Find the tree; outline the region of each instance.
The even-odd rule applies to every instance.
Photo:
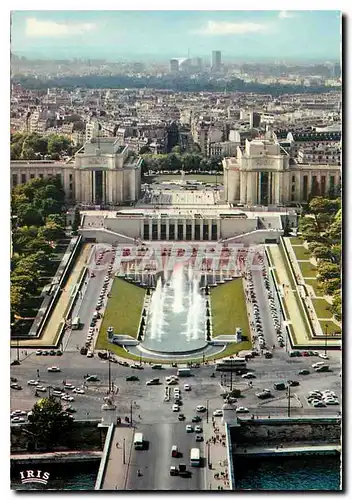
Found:
[[[79,207],[75,207],[74,218],[72,225],[72,230],[73,232],[77,232],[78,228],[79,228],[81,219],[80,212],[78,208]]]
[[[321,245],[318,246],[316,246],[312,253],[315,258],[321,260],[328,260],[333,261],[331,253],[328,247]]]
[[[71,141],[66,137],[62,135],[58,135],[54,134],[49,137],[48,144],[48,152],[50,155],[55,154],[60,154],[68,149]]]
[[[140,155],[149,154],[151,153],[151,150],[149,146],[147,145],[145,145],[140,148],[139,153]]]
[[[53,222],[48,221],[45,225],[46,226],[41,227],[38,232],[38,238],[42,238],[46,241],[57,241],[63,238],[65,235],[64,227]]]
[[[30,225],[38,226],[42,225],[43,221],[42,217],[39,211],[33,207],[33,205],[29,203],[24,203],[26,204],[21,204],[18,208],[18,221],[19,225],[23,225],[32,226]]]
[[[60,443],[64,443],[67,438],[72,427],[72,418],[63,409],[61,403],[52,396],[40,399],[33,407],[29,420],[28,430],[33,436],[37,444],[42,443],[49,450],[53,448]]]
[[[321,262],[318,266],[318,277],[317,275],[318,280],[323,282],[324,281],[332,279],[340,278],[341,273],[340,266],[335,263],[323,262]]]
[[[333,302],[331,308],[332,311],[335,317],[338,321],[341,321],[342,317],[342,299],[340,289],[333,294]]]
[[[12,285],[10,289],[10,301],[11,311],[12,315],[16,315],[20,316],[25,302],[25,298],[26,290],[25,288],[18,285]]]

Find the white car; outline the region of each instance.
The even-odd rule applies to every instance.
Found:
[[[85,391],[82,389],[78,388],[74,388],[72,391],[73,393],[80,394],[85,394]]]
[[[45,392],[47,391],[46,387],[39,385],[36,386],[36,391]]]
[[[48,367],[47,370],[49,372],[61,372],[61,369],[59,367],[53,366],[52,367]]]
[[[192,425],[186,425],[186,432],[188,433],[193,432],[193,428]]]
[[[255,374],[250,372],[245,374],[244,375],[243,373],[242,378],[247,379],[251,379],[256,378]]]
[[[11,419],[11,423],[24,423],[25,421],[26,420],[22,417],[14,417],[12,418]]]
[[[26,414],[26,412],[21,410],[15,410],[11,412],[11,417],[14,418],[12,417],[25,416]]]
[[[218,409],[213,412],[213,416],[223,416],[223,411],[222,409]]]
[[[112,410],[116,410],[116,405],[112,404],[103,404],[101,408],[101,409],[105,411]]]
[[[74,401],[74,397],[68,395],[65,395],[61,396],[61,399],[65,401],[73,402]]]
[[[40,349],[36,351],[36,355],[42,355],[42,349],[41,351]]]
[[[53,390],[52,395],[56,397],[60,397],[65,394],[63,393],[65,392],[60,391],[54,391]]]
[[[31,385],[34,386],[38,385],[38,381],[34,380],[29,380],[27,383],[27,385]]]
[[[313,363],[312,368],[314,368],[314,369],[319,367],[325,364],[323,363],[325,362],[318,362],[314,364]]]
[[[186,391],[190,391],[191,390],[191,386],[188,384],[184,384],[184,390]]]
[[[248,408],[243,407],[239,407],[237,408],[236,409],[236,413],[249,413],[249,412]]]
[[[198,425],[196,427],[195,425],[194,431],[197,433],[202,433],[203,431],[202,427]]]
[[[327,354],[323,353],[319,353],[319,354],[318,356],[323,359],[326,360],[330,359],[329,358]]]
[[[71,384],[65,384],[64,388],[68,390],[72,390],[75,389],[75,386]]]
[[[174,412],[178,412],[179,410],[179,406],[178,404],[174,404],[172,407],[172,411]]]
[[[196,407],[196,411],[198,412],[202,412],[206,411],[206,407],[203,405],[199,405]]]
[[[86,357],[91,358],[93,357],[93,352],[92,351],[88,351]]]
[[[166,382],[168,386],[169,385],[174,385],[178,384],[178,381],[173,379],[170,380]]]
[[[177,387],[175,387],[173,392],[175,393],[173,394],[179,394],[180,392],[179,388]]]

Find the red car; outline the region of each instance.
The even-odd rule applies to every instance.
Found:
[[[307,357],[309,356],[309,352],[305,351],[303,351],[302,354],[302,356]]]

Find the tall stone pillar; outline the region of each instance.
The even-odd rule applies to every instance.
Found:
[[[212,219],[209,219],[208,222],[208,233],[209,231],[208,239],[210,242],[212,235]]]
[[[217,224],[217,240],[219,241],[221,237],[221,219],[218,219],[216,220]]]
[[[182,240],[185,241],[186,239],[186,225],[187,221],[184,217],[183,222],[183,236]]]
[[[170,220],[168,219],[166,219],[166,239],[168,242],[169,238],[169,234],[170,224]]]
[[[191,221],[191,237],[192,241],[195,240],[195,221],[194,217]]]
[[[161,219],[157,219],[157,239],[160,240],[161,238]]]
[[[200,219],[200,240],[203,241],[203,223],[204,223],[203,219]]]
[[[152,220],[154,219],[149,219],[149,239],[151,242],[152,238]]]
[[[247,204],[247,192],[246,194],[247,188],[247,172],[243,171],[240,171],[240,203],[243,204]]]

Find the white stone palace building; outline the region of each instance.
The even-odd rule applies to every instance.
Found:
[[[42,161],[11,161],[11,188],[35,178],[59,177],[63,185],[67,200],[73,203],[92,205],[116,205],[130,203],[137,201],[140,195],[141,183],[141,167],[142,159],[131,152],[128,147],[119,145],[116,138],[91,138],[76,155],[74,159],[68,162]]]
[[[224,180],[224,198],[228,203],[248,205],[280,205],[295,202],[306,202],[310,195],[327,195],[330,189],[335,189],[341,181],[341,167],[335,164],[323,165],[298,163],[290,157],[289,152],[270,136],[270,132],[265,139],[246,141],[245,147],[237,147],[237,157],[224,158],[223,162]]]

